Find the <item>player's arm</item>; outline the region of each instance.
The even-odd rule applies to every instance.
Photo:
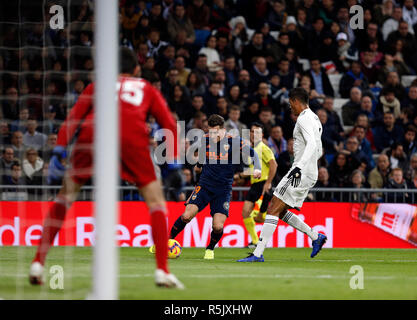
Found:
[[[71,110],[63,124],[62,124],[58,133],[57,141],[57,145],[64,148],[70,143],[74,136],[82,121],[91,111],[93,104],[93,85],[90,83],[80,95],[77,101]]]
[[[317,147],[314,135],[314,132],[313,127],[309,121],[306,117],[302,117],[299,122],[299,127],[300,125],[302,135],[305,141],[306,142],[305,147],[303,154],[298,162],[299,163],[295,163],[295,166],[301,168],[299,169],[305,168],[310,160],[313,156],[315,152]]]
[[[300,159],[297,163],[294,163],[294,167],[292,171],[288,174],[288,179],[291,179],[291,183],[293,187],[297,187],[301,181],[302,168],[305,168],[307,164],[313,156],[317,147],[314,136],[314,131],[312,126],[306,117],[302,117],[298,119],[298,123],[300,127],[302,135],[305,141],[305,148],[303,153]]]
[[[167,154],[169,158],[176,159],[179,154],[179,149],[177,143],[177,135],[178,135],[176,122],[164,98],[160,92],[149,84],[149,91],[151,95],[151,103],[149,111],[155,118],[158,124],[163,128],[170,131],[172,134],[173,141],[167,141]]]

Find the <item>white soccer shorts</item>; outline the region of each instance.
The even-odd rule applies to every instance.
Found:
[[[279,199],[281,199],[284,203],[293,208],[301,208],[305,199],[307,196],[310,189],[315,185],[317,180],[310,178],[302,174],[300,184],[296,187],[291,186],[291,179],[288,179],[288,172],[281,180],[274,192],[274,196],[275,196]]]

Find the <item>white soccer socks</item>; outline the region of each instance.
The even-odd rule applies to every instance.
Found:
[[[261,257],[264,251],[266,246],[271,238],[277,226],[279,218],[277,216],[269,215],[267,214],[265,218],[265,219],[261,233],[259,239],[259,241],[256,248],[253,253],[256,257]]]
[[[282,220],[297,230],[306,234],[313,240],[317,240],[319,234],[315,231],[304,222],[295,214],[289,211],[288,210],[282,219]]]

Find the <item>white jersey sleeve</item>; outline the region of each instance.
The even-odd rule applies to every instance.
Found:
[[[299,167],[302,173],[314,179],[317,179],[318,172],[317,163],[318,159],[322,156],[322,145],[321,141],[322,127],[319,118],[309,109],[305,109],[298,117],[294,131],[294,151],[295,157],[293,167]]]

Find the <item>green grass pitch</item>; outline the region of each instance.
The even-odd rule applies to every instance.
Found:
[[[247,299],[251,300],[304,299],[417,299],[417,254],[415,249],[324,249],[313,260],[309,257],[311,248],[266,248],[264,263],[238,263],[234,260],[247,256],[248,249],[215,248],[215,261],[203,260],[204,248],[184,248],[180,258],[170,261],[170,268],[187,287],[184,291],[164,289],[155,287],[153,277],[155,264],[154,257],[146,248],[120,248],[120,299],[155,299],[166,300],[175,299],[208,300]],[[28,284],[27,272],[36,247],[0,247],[0,299],[85,299],[91,286],[92,248],[57,247],[51,250],[46,267],[46,285],[39,287],[33,287]],[[59,265],[63,267],[64,275],[64,289],[50,289],[50,281],[52,276],[49,272],[52,265]],[[364,289],[352,290],[349,285],[352,275],[349,270],[355,265],[360,265],[364,272]]]

